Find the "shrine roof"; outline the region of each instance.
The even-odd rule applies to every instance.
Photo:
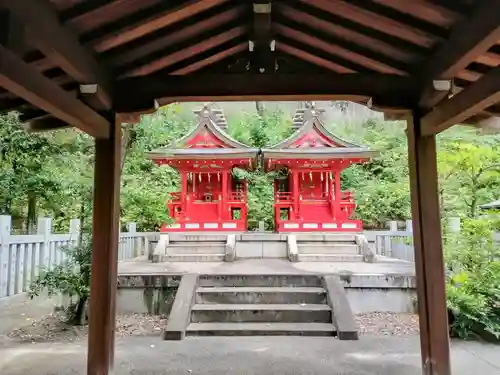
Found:
[[[166,147],[154,150],[149,153],[150,158],[155,159],[197,159],[195,158],[205,159],[255,157],[259,150],[248,146],[234,139],[221,128],[221,126],[227,128],[227,122],[222,110],[205,105],[202,109],[194,112],[199,116],[198,123],[196,127],[183,137],[173,142]]]
[[[366,147],[345,140],[335,135],[327,129],[322,119],[323,110],[315,108],[314,104],[309,104],[307,109],[298,109],[294,118],[293,123],[293,127],[297,129],[294,133],[284,140],[263,151],[265,157],[273,156],[275,158],[297,158],[301,159],[314,157],[329,158],[370,158],[376,156],[376,152]]]
[[[171,149],[165,148],[163,149],[153,150],[148,154],[150,158],[154,160],[163,159],[217,159],[230,159],[253,158],[257,156],[259,149],[253,148],[201,148],[179,149]]]

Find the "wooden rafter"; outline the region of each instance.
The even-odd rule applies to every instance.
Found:
[[[93,48],[98,52],[103,52],[137,39],[151,33],[209,9],[228,1],[229,0],[192,0],[173,9],[167,10],[161,14],[157,14],[147,19],[126,27],[102,38],[92,43]]]
[[[204,68],[215,63],[238,53],[245,51],[247,48],[247,43],[241,43],[237,45],[221,51],[216,53],[205,59],[195,62],[184,67],[178,69],[169,73],[172,75],[183,75],[192,73]]]
[[[450,98],[442,101],[422,118],[422,134],[427,135],[436,134],[456,124],[460,124],[469,118],[500,101],[500,67],[497,67],[468,86],[457,94]]]
[[[426,83],[420,103],[420,106],[424,108],[430,108],[447,96],[448,92],[436,92],[433,88],[432,80],[441,79],[452,79],[456,76],[492,46],[500,40],[500,0],[485,0],[481,4],[471,16],[456,24],[451,33],[447,41],[428,59],[426,63],[418,67],[422,81]]]
[[[346,1],[338,0],[300,0],[302,3],[313,6],[324,11],[355,22],[374,29],[379,30],[389,35],[402,39],[419,46],[428,48],[434,45],[436,38],[421,30],[416,29],[410,26],[388,17],[375,13]]]
[[[9,50],[0,45],[0,85],[14,94],[60,119],[98,138],[107,138],[109,135],[109,122],[103,117],[94,111],[69,93],[65,91],[52,81],[41,74],[34,68],[15,55]]]
[[[391,44],[386,42],[335,23],[326,20],[296,9],[293,7],[284,3],[277,3],[276,7],[279,14],[287,19],[291,20],[300,24],[306,25],[316,30],[320,30],[325,33],[345,41],[346,43],[355,44],[393,58],[404,63],[410,63],[415,61],[417,57],[414,53],[397,47]]]
[[[315,75],[311,74],[302,76],[282,74],[267,75],[263,74],[231,75],[209,75],[203,76],[203,84],[200,84],[200,78],[195,75],[191,76],[175,77],[164,74],[157,74],[148,76],[125,79],[118,82],[115,99],[118,112],[134,112],[142,110],[149,110],[156,99],[161,104],[165,101],[191,101],[224,100],[236,101],[273,99],[278,100],[293,100],[306,97],[315,100],[330,100],[337,99],[342,96],[358,96],[371,97],[380,105],[409,108],[414,104],[419,85],[410,77],[376,74],[323,74]]]
[[[375,72],[380,73],[392,74],[407,75],[407,72],[360,54],[342,47],[334,43],[330,43],[327,41],[318,38],[284,25],[279,24],[274,26],[277,33],[284,36],[321,50],[334,56],[338,56],[346,60],[360,65]]]
[[[283,52],[287,54],[308,62],[336,73],[355,73],[355,71],[349,68],[342,65],[323,58],[309,53],[298,48],[285,43],[278,39],[277,42],[277,50]]]
[[[12,12],[24,25],[38,48],[51,60],[80,84],[93,84],[97,85],[95,96],[99,111],[112,109],[110,79],[105,73],[91,54],[79,44],[77,36],[73,34],[59,22],[57,14],[48,0],[38,0],[27,7],[24,1],[2,1],[4,7]]]
[[[208,50],[243,35],[245,31],[244,27],[240,26],[229,30],[210,38],[168,55],[162,57],[133,69],[124,74],[123,77],[128,77],[146,75],[153,73],[173,65],[190,57]]]
[[[160,50],[165,49],[216,28],[238,18],[241,14],[244,7],[239,6],[222,12],[213,17],[206,19],[176,30],[172,30],[164,35],[155,38],[146,42],[135,48],[124,51],[117,55],[111,55],[108,62],[114,66],[119,66],[130,63]]]

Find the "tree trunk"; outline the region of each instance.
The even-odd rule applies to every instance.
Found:
[[[26,233],[29,234],[35,234],[36,232],[35,228],[36,226],[37,217],[36,208],[36,197],[35,193],[29,191],[28,196],[28,208],[26,224]]]
[[[123,172],[123,169],[126,158],[126,156],[128,152],[131,148],[133,144],[134,139],[133,134],[134,130],[133,129],[134,124],[126,124],[126,125],[122,127],[121,153],[121,157],[120,164],[121,172]]]
[[[87,322],[87,304],[88,298],[86,297],[80,297],[77,304],[74,315],[71,320],[70,319],[72,325],[85,325]]]

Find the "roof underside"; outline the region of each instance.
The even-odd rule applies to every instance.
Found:
[[[436,133],[456,123],[493,124],[500,113],[500,0],[289,0],[283,1],[255,0],[260,5],[234,0],[188,0],[175,2],[159,0],[51,0],[24,1],[3,0],[0,4],[0,88],[0,110],[20,110],[22,121],[29,121],[32,130],[58,128],[68,123],[99,137],[107,137],[110,113],[121,113],[123,121],[136,121],[138,114],[152,112],[157,106],[177,101],[240,100],[353,100],[386,112],[393,120],[410,109],[418,108],[423,114],[422,125],[425,133]]]

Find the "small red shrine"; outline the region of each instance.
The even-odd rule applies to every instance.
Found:
[[[274,183],[275,197],[274,201],[275,219],[275,227],[278,232],[301,232],[314,231],[325,232],[348,231],[362,231],[362,221],[350,219],[356,206],[353,193],[346,191],[341,191],[341,174],[344,169],[355,163],[367,162],[375,153],[367,148],[344,141],[327,130],[321,118],[324,111],[315,108],[314,104],[309,104],[307,108],[298,110],[293,121],[293,127],[297,130],[290,137],[270,148],[262,150],[264,158],[264,166],[267,171],[279,171],[278,176]]]
[[[255,168],[256,158],[259,150],[251,148],[231,138],[225,131],[227,127],[227,122],[222,110],[205,105],[201,110],[195,112],[200,119],[195,129],[169,147],[152,151],[149,155],[157,165],[167,164],[178,170],[181,176],[181,192],[171,194],[168,204],[170,216],[174,219],[174,223],[162,226],[162,232],[209,231],[245,231],[247,227],[247,189],[246,182],[232,177],[232,171],[234,167],[248,170]]]

